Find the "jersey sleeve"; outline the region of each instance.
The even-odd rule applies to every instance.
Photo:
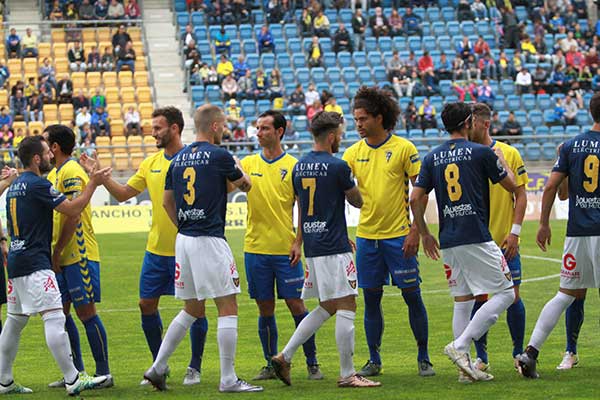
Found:
[[[221,156],[219,160],[219,167],[222,173],[228,180],[232,182],[237,180],[243,177],[243,173],[237,166],[234,160],[232,155],[226,150],[222,150]]]
[[[339,167],[338,178],[339,184],[343,191],[347,191],[355,186],[355,184],[352,172],[346,161],[342,161]]]
[[[517,187],[529,184],[528,183],[528,175],[522,158],[519,152],[515,148],[513,161],[511,165],[511,168],[515,176],[516,182]]]
[[[82,168],[75,164],[72,165],[74,166],[65,171],[64,175],[61,180],[61,186],[63,187],[58,188],[61,192],[69,198],[74,198],[83,191],[89,179],[87,174],[83,170]]]
[[[138,169],[134,175],[128,180],[127,185],[139,192],[143,192],[147,187],[146,178],[149,168],[150,158],[146,158],[140,165]]]
[[[349,147],[344,153],[342,157],[342,158],[348,165],[353,172],[354,172],[354,147]]]
[[[492,149],[488,147],[482,148],[483,154],[483,160],[484,168],[485,172],[488,177],[494,184],[499,182],[507,176],[507,172],[499,159]]]
[[[568,156],[569,152],[568,148],[570,143],[566,143],[561,146],[559,153],[558,159],[553,167],[552,172],[558,172],[563,173],[568,175],[569,167],[569,160]]]
[[[38,183],[35,183],[32,187],[31,193],[34,198],[45,206],[51,209],[55,208],[67,199],[65,195],[56,190],[50,182],[42,178]]]
[[[167,172],[165,178],[165,185],[164,189],[167,190],[174,190],[173,182],[173,178],[172,176],[173,172],[173,168],[174,164],[172,162],[167,170]]]
[[[404,169],[409,177],[417,176],[419,173],[421,167],[421,163],[418,151],[412,142],[408,141],[405,148],[405,156],[404,161],[405,159]]]
[[[416,180],[414,186],[422,188],[428,193],[433,189],[432,175],[432,171],[430,163],[428,158],[426,157],[423,162]]]

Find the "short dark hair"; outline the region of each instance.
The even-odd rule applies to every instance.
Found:
[[[590,100],[589,105],[589,109],[592,116],[593,121],[596,123],[600,123],[600,93],[595,93]]]
[[[45,130],[48,134],[48,144],[51,145],[55,143],[59,145],[61,151],[66,155],[71,155],[75,146],[75,135],[72,129],[67,126],[59,124],[48,125]]]
[[[388,131],[393,130],[397,123],[401,111],[398,104],[390,92],[374,87],[361,86],[354,97],[353,109],[363,109],[369,114],[374,117],[381,115],[383,128]]]
[[[30,167],[32,160],[35,155],[42,157],[44,149],[42,143],[46,140],[41,136],[31,136],[23,139],[20,144],[18,148],[18,155],[21,162],[25,168]]]
[[[284,114],[278,111],[274,110],[268,110],[260,114],[258,118],[262,118],[271,117],[273,118],[273,125],[275,129],[276,130],[281,128],[285,129],[287,125],[286,116],[285,118]]]
[[[310,128],[309,129],[315,139],[321,138],[328,134],[332,131],[336,129],[343,124],[343,117],[339,113],[335,112],[326,112],[322,111],[315,114],[310,124]]]
[[[180,135],[183,131],[184,127],[184,120],[182,112],[178,108],[171,106],[168,106],[155,109],[152,114],[152,118],[160,117],[161,116],[166,119],[169,126],[175,124],[178,126]]]
[[[483,103],[476,103],[472,105],[472,111],[474,115],[478,117],[486,120],[490,120],[491,118],[491,110],[489,106],[487,104]]]
[[[455,102],[453,103],[449,103],[445,105],[441,115],[442,120],[446,131],[450,133],[458,131],[462,128],[468,119],[472,117],[472,112],[471,108],[468,104],[460,102]]]

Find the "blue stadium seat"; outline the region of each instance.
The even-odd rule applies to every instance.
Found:
[[[456,19],[456,13],[454,8],[450,7],[443,7],[441,11],[442,17],[443,20],[448,22],[451,21],[455,21]]]
[[[352,55],[353,62],[355,67],[363,67],[367,65],[367,56],[365,52],[359,51],[355,51]]]
[[[506,98],[506,102],[508,110],[511,111],[516,111],[521,109],[521,97],[517,95],[508,95]]]
[[[338,17],[338,15],[337,10],[333,9],[326,9],[325,12],[325,14],[331,23],[335,23],[337,21]],[[333,30],[332,32],[334,32]]]
[[[439,21],[440,19],[441,12],[439,8],[437,7],[429,7],[426,12],[427,18],[427,20],[434,23]]]
[[[242,100],[241,105],[242,114],[247,118],[256,115],[256,106],[254,101],[252,100]]]
[[[489,22],[485,21],[478,21],[476,24],[476,29],[478,34],[483,35],[493,34],[493,30]]]
[[[365,40],[364,50],[367,52],[379,50],[377,44],[377,42],[376,38],[372,37],[366,37]],[[369,32],[371,31],[369,30],[368,30]]]
[[[501,89],[504,95],[511,95],[515,94],[514,82],[512,80],[506,79],[501,81]]]
[[[525,146],[523,144],[519,143],[513,143],[512,145],[519,153],[519,154],[523,155],[525,152]]]
[[[337,54],[338,65],[342,68],[351,66],[352,64],[352,57],[350,53],[348,52],[342,51]]]
[[[341,80],[341,72],[340,68],[336,67],[333,67],[328,69],[327,70],[328,79],[330,83],[340,82]]]
[[[302,45],[300,39],[296,38],[292,38],[287,40],[288,47],[287,45],[288,49],[291,54],[302,53],[303,51]]]
[[[527,160],[536,161],[541,159],[542,158],[541,147],[538,143],[531,143],[526,145],[525,146],[525,156]]]
[[[460,24],[456,21],[446,20],[448,21],[446,25],[447,32],[449,36],[454,37],[459,36],[460,34]]]
[[[382,64],[382,56],[381,52],[377,51],[374,51],[367,54],[367,63],[373,67],[381,66]],[[357,52],[353,53],[356,54]]]
[[[444,35],[437,37],[437,44],[438,48],[448,53],[446,54],[448,55],[453,52],[452,47],[452,42],[450,36]],[[449,60],[453,60],[450,56]]]
[[[588,111],[580,109],[577,113],[577,124],[580,125],[589,125],[593,122]]]
[[[528,123],[527,116],[527,112],[523,110],[515,110],[514,113],[516,121],[522,126],[526,126]]]
[[[448,80],[441,80],[439,83],[439,87],[441,95],[444,96],[448,96],[453,95],[454,91],[452,87],[452,81]]]
[[[298,132],[302,132],[307,130],[308,128],[308,124],[307,117],[303,116],[294,116],[292,120],[293,128]]]
[[[316,91],[320,93],[324,90],[331,91],[330,83],[322,82],[317,84],[316,85]]]
[[[537,97],[537,108],[541,110],[546,110],[554,106],[553,105],[551,98],[549,94],[538,94]]]
[[[434,36],[424,36],[422,42],[423,49],[430,52],[430,53],[437,50],[437,44],[436,40]]]
[[[373,68],[373,72],[375,80],[375,81],[379,82],[383,82],[387,81],[387,75],[386,68],[380,64],[379,66],[374,66]]]
[[[542,112],[538,110],[533,109],[530,107],[525,106],[523,107],[527,109],[532,111],[529,111],[529,119],[531,126],[537,127],[543,125],[544,121],[544,118]]]
[[[505,96],[503,95],[495,95],[493,106],[494,110],[499,111],[504,111],[506,107],[505,98]]]
[[[209,37],[210,41],[214,40],[219,33],[220,31],[220,26],[212,25],[208,27]]]
[[[238,54],[242,53],[241,48],[241,42],[237,39],[232,39],[231,42],[231,53],[234,54]],[[236,59],[232,59],[233,62]]]
[[[291,66],[291,60],[290,56],[286,53],[281,53],[277,55],[277,61],[278,67],[279,69],[286,68],[290,68]]]
[[[256,108],[257,114],[261,114],[271,109],[272,106],[270,101],[265,99],[263,100],[258,100],[256,104]]]
[[[292,55],[292,65],[294,69],[302,68],[306,66],[306,62],[304,54],[298,53]]]
[[[310,73],[308,68],[304,67],[298,67],[300,68],[296,68],[295,73],[296,71],[296,79],[298,83],[310,82],[309,81],[310,77]]]
[[[323,56],[323,59],[325,67],[328,68],[335,67],[337,64],[337,58],[335,53],[333,52],[325,52]]]
[[[251,39],[247,40],[243,40],[242,44],[243,51],[246,55],[255,54],[257,53],[257,46],[255,41]]]
[[[474,35],[475,33],[475,25],[473,21],[462,21],[461,26],[462,34],[467,36]]]
[[[187,10],[187,6],[185,0],[176,0],[174,3],[174,8],[176,12],[183,12]]]
[[[350,25],[353,17],[353,14],[351,9],[344,8],[340,10],[338,14],[340,21],[344,23]]]
[[[293,24],[285,24],[284,28],[284,32],[287,39],[297,38],[299,35],[297,25],[292,23]]]
[[[517,17],[519,21],[526,21],[529,19],[528,14],[526,7],[522,6],[516,6],[514,10]]]
[[[342,109],[344,113],[344,114],[348,114],[351,112],[350,107],[350,101],[344,94],[341,98],[337,98],[337,102],[338,104]]]
[[[535,95],[531,94],[525,94],[521,96],[523,107],[526,110],[530,111],[535,109],[536,107],[536,99]]]
[[[320,41],[321,46],[323,50],[323,52],[331,52],[332,50],[332,42],[330,38],[321,38]]]
[[[326,79],[325,69],[320,67],[315,67],[310,70],[311,80],[316,83],[324,82]]]
[[[278,52],[284,53],[282,52],[287,52],[287,42],[284,38],[280,37],[276,37],[274,40],[275,48],[277,49],[277,53]]]
[[[359,67],[357,70],[358,77],[362,84],[363,83],[368,82],[372,80],[373,78],[371,72],[371,68],[369,67]]]
[[[438,36],[446,35],[446,25],[444,22],[438,21],[434,21],[436,22],[432,22],[431,27],[432,35],[436,36],[440,37]]]
[[[424,135],[422,130],[420,129],[410,129],[408,132],[408,138],[411,139],[420,138],[418,139],[423,138]]]
[[[275,66],[275,55],[272,53],[265,53],[260,56],[261,60],[261,65],[264,70],[269,69],[273,69]]]
[[[199,102],[204,101],[205,92],[203,86],[192,86],[191,90],[192,100],[194,102]]]
[[[274,38],[282,38],[283,36],[283,30],[282,25],[278,24],[270,24],[269,27]]]
[[[211,53],[211,46],[209,41],[205,40],[198,40],[196,44],[197,49],[200,54],[210,55]]]
[[[384,36],[379,38],[378,43],[379,47],[379,51],[384,52],[388,51],[392,51],[392,39],[389,37]]]
[[[239,27],[239,32],[241,41],[242,40],[246,40],[253,39],[253,29],[251,25],[247,24],[241,24]]]
[[[214,85],[210,85],[206,87],[206,98],[209,103],[213,103],[217,102],[221,100],[221,92],[219,86]]]
[[[259,58],[258,54],[247,54],[246,58],[246,62],[251,70],[255,70],[256,69],[259,67]]]
[[[286,81],[290,84],[292,85],[292,92],[295,88],[294,81],[295,77],[295,73],[293,69],[289,67],[285,67],[287,68],[281,68],[280,72],[281,72],[282,77],[286,77]],[[299,82],[297,83],[301,83],[304,85],[308,83],[309,82]],[[291,93],[290,91],[287,91],[287,84],[286,86],[286,92]]]
[[[360,87],[361,86],[360,83],[356,82],[351,82],[347,84],[347,91],[348,97],[353,98]]]
[[[544,142],[542,145],[542,158],[545,160],[555,160],[556,158],[556,144],[553,142]]]
[[[580,129],[579,126],[571,125],[570,125],[566,127],[565,134],[569,135],[574,136],[578,135],[580,133]]]
[[[196,37],[197,41],[202,40],[206,40],[207,38],[207,30],[206,26],[198,26],[194,27],[194,33]]]
[[[550,134],[554,136],[561,136],[565,134],[565,131],[563,126],[551,126],[550,129]]]
[[[356,71],[353,67],[344,67],[346,68],[342,68],[342,77],[345,83],[346,82],[352,82],[357,80],[357,76]]]
[[[253,9],[251,12],[252,19],[255,25],[259,25],[264,23],[264,14],[262,10],[258,9]]]
[[[535,135],[538,136],[546,136],[550,134],[550,130],[547,126],[543,125],[539,125],[541,126],[537,126],[535,130]],[[537,139],[542,141],[548,139]]]
[[[501,110],[503,111],[498,111],[498,113],[499,119],[501,123],[505,123],[508,118],[509,114],[509,112],[507,111]]]
[[[407,41],[405,37],[401,36],[397,36],[393,38],[393,49],[394,49],[398,51],[403,51],[407,50]]]
[[[443,107],[443,98],[440,96],[434,96],[430,97],[430,104],[434,107],[435,107],[438,113],[440,113]]]
[[[535,134],[533,128],[529,126],[526,126],[522,127],[522,136],[523,140],[521,141],[525,144],[532,143],[534,142],[534,136]]]
[[[421,38],[419,37],[409,37],[408,40],[408,47],[410,51],[414,51],[421,50],[422,48]]]
[[[177,23],[181,28],[182,26],[184,27],[189,23],[190,19],[190,17],[188,13],[186,12],[178,12],[177,15],[176,20],[177,18]]]

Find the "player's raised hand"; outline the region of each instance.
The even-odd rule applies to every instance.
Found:
[[[403,245],[403,253],[405,258],[410,258],[416,256],[419,246],[419,235],[417,229],[411,229],[408,234],[405,238]]]
[[[52,268],[53,272],[57,274],[62,272],[60,265],[60,255],[62,255],[58,252],[53,252],[52,257]]]
[[[83,152],[81,155],[79,161],[80,164],[88,174],[92,173],[96,170],[101,168],[99,161],[97,157],[97,153],[95,150],[90,158],[87,153]]]
[[[103,184],[109,178],[110,178],[112,172],[112,168],[110,167],[106,167],[101,169],[95,170],[90,174],[90,183],[95,184],[93,185],[99,186]]]
[[[504,239],[501,245],[501,248],[504,249],[504,255],[507,260],[513,259],[516,255],[518,251],[519,247],[519,237],[511,233]]]
[[[422,235],[422,238],[424,251],[427,256],[428,257],[434,260],[438,260],[440,256],[439,249],[439,244],[433,235],[429,234]]]
[[[547,250],[546,245],[546,244],[550,245],[551,243],[551,230],[549,225],[540,225],[540,226],[537,233],[536,242],[541,250],[545,252]]]
[[[6,166],[1,170],[0,175],[0,180],[7,180],[11,182],[18,176],[18,172],[17,169],[8,167],[9,166]]]
[[[291,267],[295,267],[299,261],[300,261],[302,252],[301,251],[301,242],[295,240],[292,245],[290,252],[289,258]]]

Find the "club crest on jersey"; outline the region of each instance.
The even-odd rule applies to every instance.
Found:
[[[455,143],[451,143],[450,146],[450,150],[454,150],[456,146],[456,145]]]
[[[51,289],[55,291],[57,290],[54,282],[52,278],[53,277],[48,277],[43,286],[45,292],[47,292]]]
[[[282,182],[284,180],[288,173],[288,170],[286,169],[281,168],[280,170],[281,178]]]
[[[389,163],[390,159],[392,155],[392,152],[390,151],[388,151],[385,153],[386,161],[387,162]]]

